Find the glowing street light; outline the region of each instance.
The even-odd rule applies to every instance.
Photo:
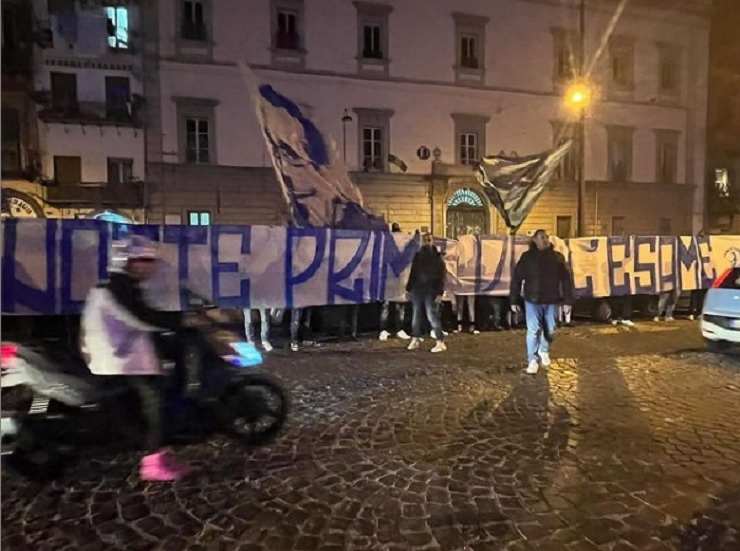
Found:
[[[585,110],[590,105],[592,98],[592,89],[587,83],[578,82],[570,85],[566,91],[565,96],[565,101],[568,106],[574,109],[581,110]]]

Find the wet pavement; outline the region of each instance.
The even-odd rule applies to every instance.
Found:
[[[137,549],[274,551],[411,550],[738,550],[740,545],[740,359],[704,353],[696,323],[656,324],[644,321],[635,329],[589,326],[561,330],[553,350],[554,365],[533,378],[522,373],[524,335],[521,331],[449,337],[447,354],[432,355],[427,351],[405,352],[401,341],[331,344],[294,353],[272,353],[265,368],[280,377],[292,391],[293,407],[288,429],[272,446],[248,450],[231,441],[217,438],[177,450],[197,468],[193,477],[176,484],[145,484],[136,479],[137,456],[93,451],[57,481],[46,485],[2,474],[2,549],[133,550]]]

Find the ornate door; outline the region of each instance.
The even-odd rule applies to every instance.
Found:
[[[472,233],[477,233],[484,234],[489,232],[489,213],[486,205],[477,193],[469,189],[460,189],[450,198],[447,205],[446,228],[446,236],[452,239],[456,239],[461,235]]]

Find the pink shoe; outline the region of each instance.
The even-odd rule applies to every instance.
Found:
[[[150,481],[175,481],[187,475],[191,471],[188,467],[177,463],[167,451],[161,451],[145,456],[141,459],[139,472],[141,480]]]

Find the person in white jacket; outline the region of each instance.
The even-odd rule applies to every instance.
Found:
[[[81,327],[82,352],[92,373],[101,376],[124,376],[138,396],[147,427],[146,438],[147,454],[141,459],[139,472],[141,479],[151,481],[169,481],[179,479],[188,472],[187,468],[176,463],[162,447],[162,380],[163,372],[152,334],[156,332],[179,329],[180,323],[167,313],[151,308],[145,301],[140,284],[151,277],[156,269],[157,251],[152,242],[143,237],[134,235],[123,241],[114,244],[112,261],[108,280],[90,291],[82,314]]]

